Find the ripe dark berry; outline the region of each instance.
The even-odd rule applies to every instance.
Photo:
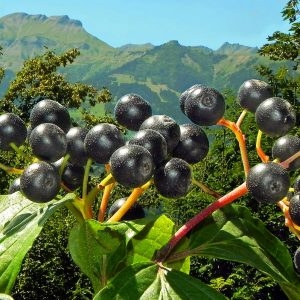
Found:
[[[51,123],[56,125],[62,129],[66,134],[71,126],[71,121],[69,113],[66,107],[65,107],[58,102],[50,99],[44,99],[35,104],[30,114],[30,119],[31,127],[33,128],[43,123]]]
[[[152,157],[149,151],[145,148],[141,146],[132,144],[128,144],[119,148],[111,155],[110,162],[111,173],[117,182],[124,186],[132,188],[141,186],[147,182],[153,175],[154,165]]]
[[[41,162],[34,163],[28,166],[24,171],[20,177],[20,188],[22,193],[30,200],[34,202],[44,203],[48,202],[54,198],[58,194],[60,187],[60,179],[58,171],[51,164],[44,161],[39,161]]]
[[[142,205],[137,202],[134,203],[134,204],[126,213],[120,220],[120,221],[125,220],[133,220],[140,219],[145,217],[145,212],[142,206]],[[114,215],[121,207],[127,199],[128,198],[121,198],[117,200],[110,206],[108,213],[108,217],[110,217]]]
[[[32,149],[33,154],[40,159],[50,162],[55,162],[66,154],[67,146],[67,141],[65,132],[61,128],[54,124],[50,123],[44,123],[35,127],[32,131],[29,138],[29,143]]]
[[[300,139],[298,136],[288,135],[284,135],[276,140],[273,145],[272,150],[272,157],[275,159],[279,159],[280,163],[281,162],[287,159],[299,151],[300,151]],[[300,167],[300,158],[297,158],[289,164],[288,170],[291,171],[291,170],[295,170]]]
[[[145,129],[137,132],[128,142],[129,144],[133,144],[142,146],[146,148],[150,153],[152,155],[153,161],[156,166],[160,164],[162,162],[167,159],[167,144],[165,138],[157,131],[150,129]]]
[[[171,158],[171,159],[154,171],[154,184],[157,190],[162,196],[170,198],[176,198],[185,196],[188,192],[192,181],[192,173],[190,165],[185,161],[179,158]]]
[[[198,162],[205,158],[208,152],[209,148],[209,142],[206,134],[198,125],[192,124],[184,124],[180,126],[180,140],[179,142],[173,151],[173,156],[176,157],[181,158],[188,162],[188,163],[193,164]]]
[[[204,86],[200,84],[196,84],[190,87],[181,94],[179,100],[180,108],[183,113],[186,113],[184,112],[185,102],[187,98],[190,94],[191,92],[197,88]]]
[[[166,115],[153,115],[145,120],[140,126],[140,130],[149,129],[155,130],[159,132],[165,139],[166,140],[168,153],[171,153],[178,143],[179,142],[180,134],[180,128],[179,126],[174,119]]]
[[[214,89],[209,87],[201,86],[192,91],[186,99],[185,101],[184,110],[186,116],[194,123],[201,126],[207,126],[214,125],[223,117],[225,110],[225,101],[221,93]]]
[[[289,206],[289,213],[292,221],[298,226],[300,226],[300,193],[297,193],[291,197],[289,201],[290,201]]]
[[[9,187],[8,194],[11,194],[15,192],[20,191],[20,177],[19,177],[15,179],[14,179],[12,183],[11,183]]]
[[[84,146],[85,150],[90,158],[91,158],[96,162],[102,164],[106,164],[109,160],[112,153],[117,149],[125,144],[124,138],[120,130],[113,124],[106,123],[102,123],[96,125],[89,130],[84,140]]]
[[[26,139],[27,135],[27,129],[25,124],[23,120],[18,116],[12,113],[5,113],[1,115],[0,116],[0,149],[3,150],[7,151],[12,150],[11,146],[8,144],[13,143],[17,146],[19,146],[23,144]]]
[[[287,194],[290,186],[290,179],[287,170],[277,163],[273,162],[269,162],[267,163],[260,163],[251,168],[249,172],[246,180],[246,184],[248,189],[250,193],[257,201],[267,203],[275,203],[279,201],[284,198]]]
[[[240,87],[238,91],[237,97],[237,101],[241,106],[249,111],[254,113],[256,110],[259,104],[265,100],[272,97],[273,95],[272,87],[267,83],[261,80],[253,79],[249,79],[251,80],[246,80]]]
[[[145,100],[140,96],[136,94],[131,93],[123,96],[117,102],[114,109],[114,114],[116,119],[119,123],[125,127],[130,130],[137,131],[142,123],[146,119],[152,115],[152,109],[149,102]]]
[[[300,274],[300,247],[298,247],[295,252],[294,255],[293,261],[295,269],[298,274]]]
[[[67,132],[66,136],[67,140],[67,152],[70,156],[69,160],[73,165],[84,166],[86,163],[88,158],[88,154],[86,152],[84,146],[84,140],[88,132],[88,129],[80,127],[73,127]]]
[[[82,185],[82,183],[84,175],[84,169],[82,166],[78,166],[70,164],[68,164],[65,168],[62,173],[61,179],[62,181],[65,185],[67,187],[72,191],[76,189]]]
[[[295,193],[296,193],[300,192],[300,175],[298,175],[295,179],[293,184],[294,192]]]
[[[255,113],[255,117],[256,123],[259,129],[264,133],[272,137],[277,137],[285,135],[289,130],[293,128],[296,122],[296,114],[291,104],[287,101],[281,98],[277,97],[273,97],[265,100],[258,106]]]

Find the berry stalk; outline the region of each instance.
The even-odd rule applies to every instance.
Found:
[[[18,175],[23,173],[23,169],[19,169],[5,165],[5,164],[0,163],[0,169],[1,169],[8,173],[9,174],[14,174]]]
[[[158,252],[158,255],[156,261],[161,262],[165,261],[170,253],[180,241],[183,238],[193,229],[198,225],[206,218],[212,214],[215,211],[229,204],[235,200],[246,194],[248,190],[246,186],[246,182],[245,182],[227,194],[218,199],[214,202],[209,205],[199,213],[183,225],[173,236],[168,243],[162,250]]]
[[[107,222],[118,222],[126,213],[133,205],[136,201],[142,194],[151,184],[153,182],[149,181],[147,183],[140,187],[134,188],[131,194],[130,195],[121,207]]]
[[[248,173],[250,168],[249,164],[247,148],[246,149],[245,137],[240,128],[233,122],[222,118],[218,121],[217,125],[225,126],[225,127],[229,129],[234,133],[239,144],[240,151],[245,175],[247,176]]]
[[[260,130],[258,130],[256,142],[256,149],[257,153],[260,158],[262,162],[268,162],[269,160],[269,156],[266,155],[263,150],[261,146],[262,131]]]
[[[111,192],[113,189],[115,185],[115,183],[111,183],[111,184],[105,186],[104,189],[100,206],[98,214],[98,220],[99,222],[103,222],[105,217],[106,210],[108,205],[109,197],[110,199]]]

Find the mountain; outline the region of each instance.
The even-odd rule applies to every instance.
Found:
[[[115,101],[125,94],[130,93],[138,93],[152,104],[154,113],[166,113],[182,122],[186,120],[177,105],[179,94],[195,83],[202,83],[216,88],[221,91],[227,88],[236,90],[244,80],[251,78],[259,78],[253,66],[260,63],[271,64],[267,59],[259,56],[256,48],[235,44],[224,43],[220,48],[215,51],[204,46],[184,46],[175,40],[169,41],[161,45],[155,46],[149,43],[141,45],[128,44],[121,47],[115,48],[88,33],[83,27],[81,21],[70,19],[67,15],[61,16],[29,15],[25,13],[16,13],[0,18],[0,44],[3,48],[4,55],[0,59],[0,63],[7,71],[7,76],[1,86],[3,94],[8,82],[20,68],[25,60],[41,54],[47,49],[60,53],[71,48],[78,48],[82,53],[71,66],[66,67],[63,71],[69,81],[79,81],[94,85],[99,88],[105,86],[111,91]],[[112,104],[108,104],[106,109],[112,112]]]

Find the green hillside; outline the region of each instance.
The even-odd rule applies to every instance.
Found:
[[[81,51],[81,55],[74,63],[63,70],[68,80],[88,83],[100,88],[104,86],[111,91],[115,101],[123,95],[132,92],[139,94],[152,103],[154,113],[167,113],[183,122],[186,120],[179,110],[177,103],[179,94],[194,83],[202,83],[216,88],[221,91],[227,88],[237,89],[244,80],[258,76],[253,66],[261,63],[271,63],[257,54],[257,49],[236,44],[225,43],[216,52],[204,46],[184,46],[173,40],[157,46],[149,44],[139,45],[128,44],[118,48],[114,48],[85,31],[80,21],[71,19],[67,16],[61,16],[29,15],[25,13],[14,13],[0,19],[0,44],[3,48],[4,55],[0,59],[0,63],[6,70],[6,77],[0,88],[0,95],[4,93],[8,83],[26,59],[30,58],[43,53],[47,49],[53,50],[57,53],[73,48],[77,48]],[[108,111],[112,110],[112,103],[106,107]]]

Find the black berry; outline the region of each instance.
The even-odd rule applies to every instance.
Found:
[[[40,159],[50,162],[55,162],[66,154],[67,148],[67,141],[65,132],[61,128],[54,124],[50,123],[44,123],[35,127],[32,131],[29,138],[29,143],[32,149],[33,154]]]
[[[27,137],[27,129],[25,124],[23,120],[18,116],[12,113],[5,113],[1,115],[0,116],[0,149],[3,150],[7,151],[12,150],[10,144],[13,143],[17,146],[18,146],[22,145],[25,141]]]
[[[261,80],[253,79],[249,79],[251,80],[246,80],[240,87],[238,91],[237,97],[237,101],[241,106],[249,111],[254,113],[256,110],[259,104],[265,100],[272,97],[273,95],[272,87],[267,83]]]
[[[289,130],[293,128],[296,122],[296,114],[291,104],[287,101],[281,98],[277,97],[273,97],[265,100],[258,106],[255,113],[255,117],[256,123],[259,129],[264,133],[272,137],[277,137],[285,135]]]
[[[192,124],[184,124],[180,126],[180,138],[179,142],[173,151],[173,156],[176,157],[181,158],[188,162],[188,163],[193,164],[198,162],[205,158],[209,150],[209,141],[205,132],[198,125]]]
[[[120,221],[125,220],[133,220],[140,219],[145,217],[145,212],[142,206],[142,205],[137,202],[134,203],[134,204],[125,214],[120,220]],[[110,217],[114,215],[122,206],[127,199],[128,198],[121,198],[117,200],[110,206],[108,213],[108,217]]]
[[[146,183],[153,175],[154,165],[152,157],[149,151],[145,148],[141,146],[132,144],[128,144],[119,148],[111,155],[110,162],[111,173],[117,182],[124,186],[132,188],[140,186]]]
[[[15,179],[14,179],[10,185],[9,187],[8,194],[11,194],[15,192],[20,191],[20,177],[19,177]]]
[[[62,173],[61,179],[65,186],[69,188],[69,189],[73,191],[82,185],[82,183],[84,175],[84,169],[82,166],[78,166],[70,164],[68,164],[65,168]]]
[[[124,138],[120,130],[113,124],[106,123],[102,123],[96,125],[89,130],[84,140],[84,146],[85,150],[90,158],[91,158],[96,162],[102,164],[106,164],[109,160],[112,153],[117,149],[125,144]]]
[[[167,159],[167,144],[165,139],[158,131],[150,129],[143,129],[145,130],[140,130],[127,142],[130,144],[134,144],[142,146],[146,148],[150,153],[152,155],[153,161],[156,166]]]
[[[186,113],[184,112],[185,102],[186,100],[192,91],[195,90],[195,89],[203,86],[202,84],[196,84],[190,87],[181,94],[179,100],[180,108],[183,113]]]
[[[281,162],[287,159],[299,151],[300,151],[300,138],[296,136],[290,135],[284,135],[276,140],[273,145],[272,150],[272,157],[275,159],[279,159],[280,163]],[[288,170],[295,170],[300,167],[300,158],[297,158],[289,164]]]
[[[209,87],[201,86],[200,87],[193,89],[185,101],[184,110],[186,116],[194,123],[201,126],[206,126],[215,125],[223,117],[225,110],[225,102],[224,98],[221,93],[214,89]]]
[[[67,132],[66,136],[67,140],[67,152],[70,156],[69,161],[74,165],[83,166],[87,163],[88,155],[84,147],[84,140],[88,132],[88,129],[80,127],[73,127]]]
[[[56,125],[62,129],[66,134],[71,126],[71,121],[69,113],[66,107],[65,107],[58,102],[50,99],[44,99],[35,104],[30,114],[30,119],[31,127],[33,128],[43,123],[52,123]]]
[[[34,202],[39,202],[41,203],[48,202],[54,198],[58,194],[60,187],[60,179],[58,171],[51,164],[44,161],[39,161],[41,162],[34,163],[28,166],[24,171],[20,177],[20,188],[22,193],[30,200]]]
[[[137,131],[142,123],[146,119],[152,115],[152,109],[149,103],[140,96],[136,94],[131,93],[123,96],[117,102],[114,109],[114,114],[116,119],[119,123],[125,127],[130,130]]]
[[[298,193],[297,193],[291,197],[289,201],[290,201],[289,206],[289,211],[291,219],[297,226],[300,226],[300,194]]]
[[[140,126],[140,130],[146,129],[150,129],[158,131],[165,138],[167,145],[168,153],[171,153],[178,143],[179,142],[180,134],[180,128],[179,126],[174,119],[166,115],[153,115],[145,120]]]
[[[246,180],[246,184],[249,191],[252,196],[258,201],[266,203],[275,203],[279,201],[284,198],[287,194],[290,186],[290,179],[287,170],[277,163],[273,162],[269,162],[267,163],[260,163],[251,168],[249,172]]]
[[[154,175],[154,184],[157,190],[162,196],[170,198],[176,198],[185,196],[188,192],[192,181],[192,173],[191,168],[186,161],[179,158],[172,158],[155,170]]]

